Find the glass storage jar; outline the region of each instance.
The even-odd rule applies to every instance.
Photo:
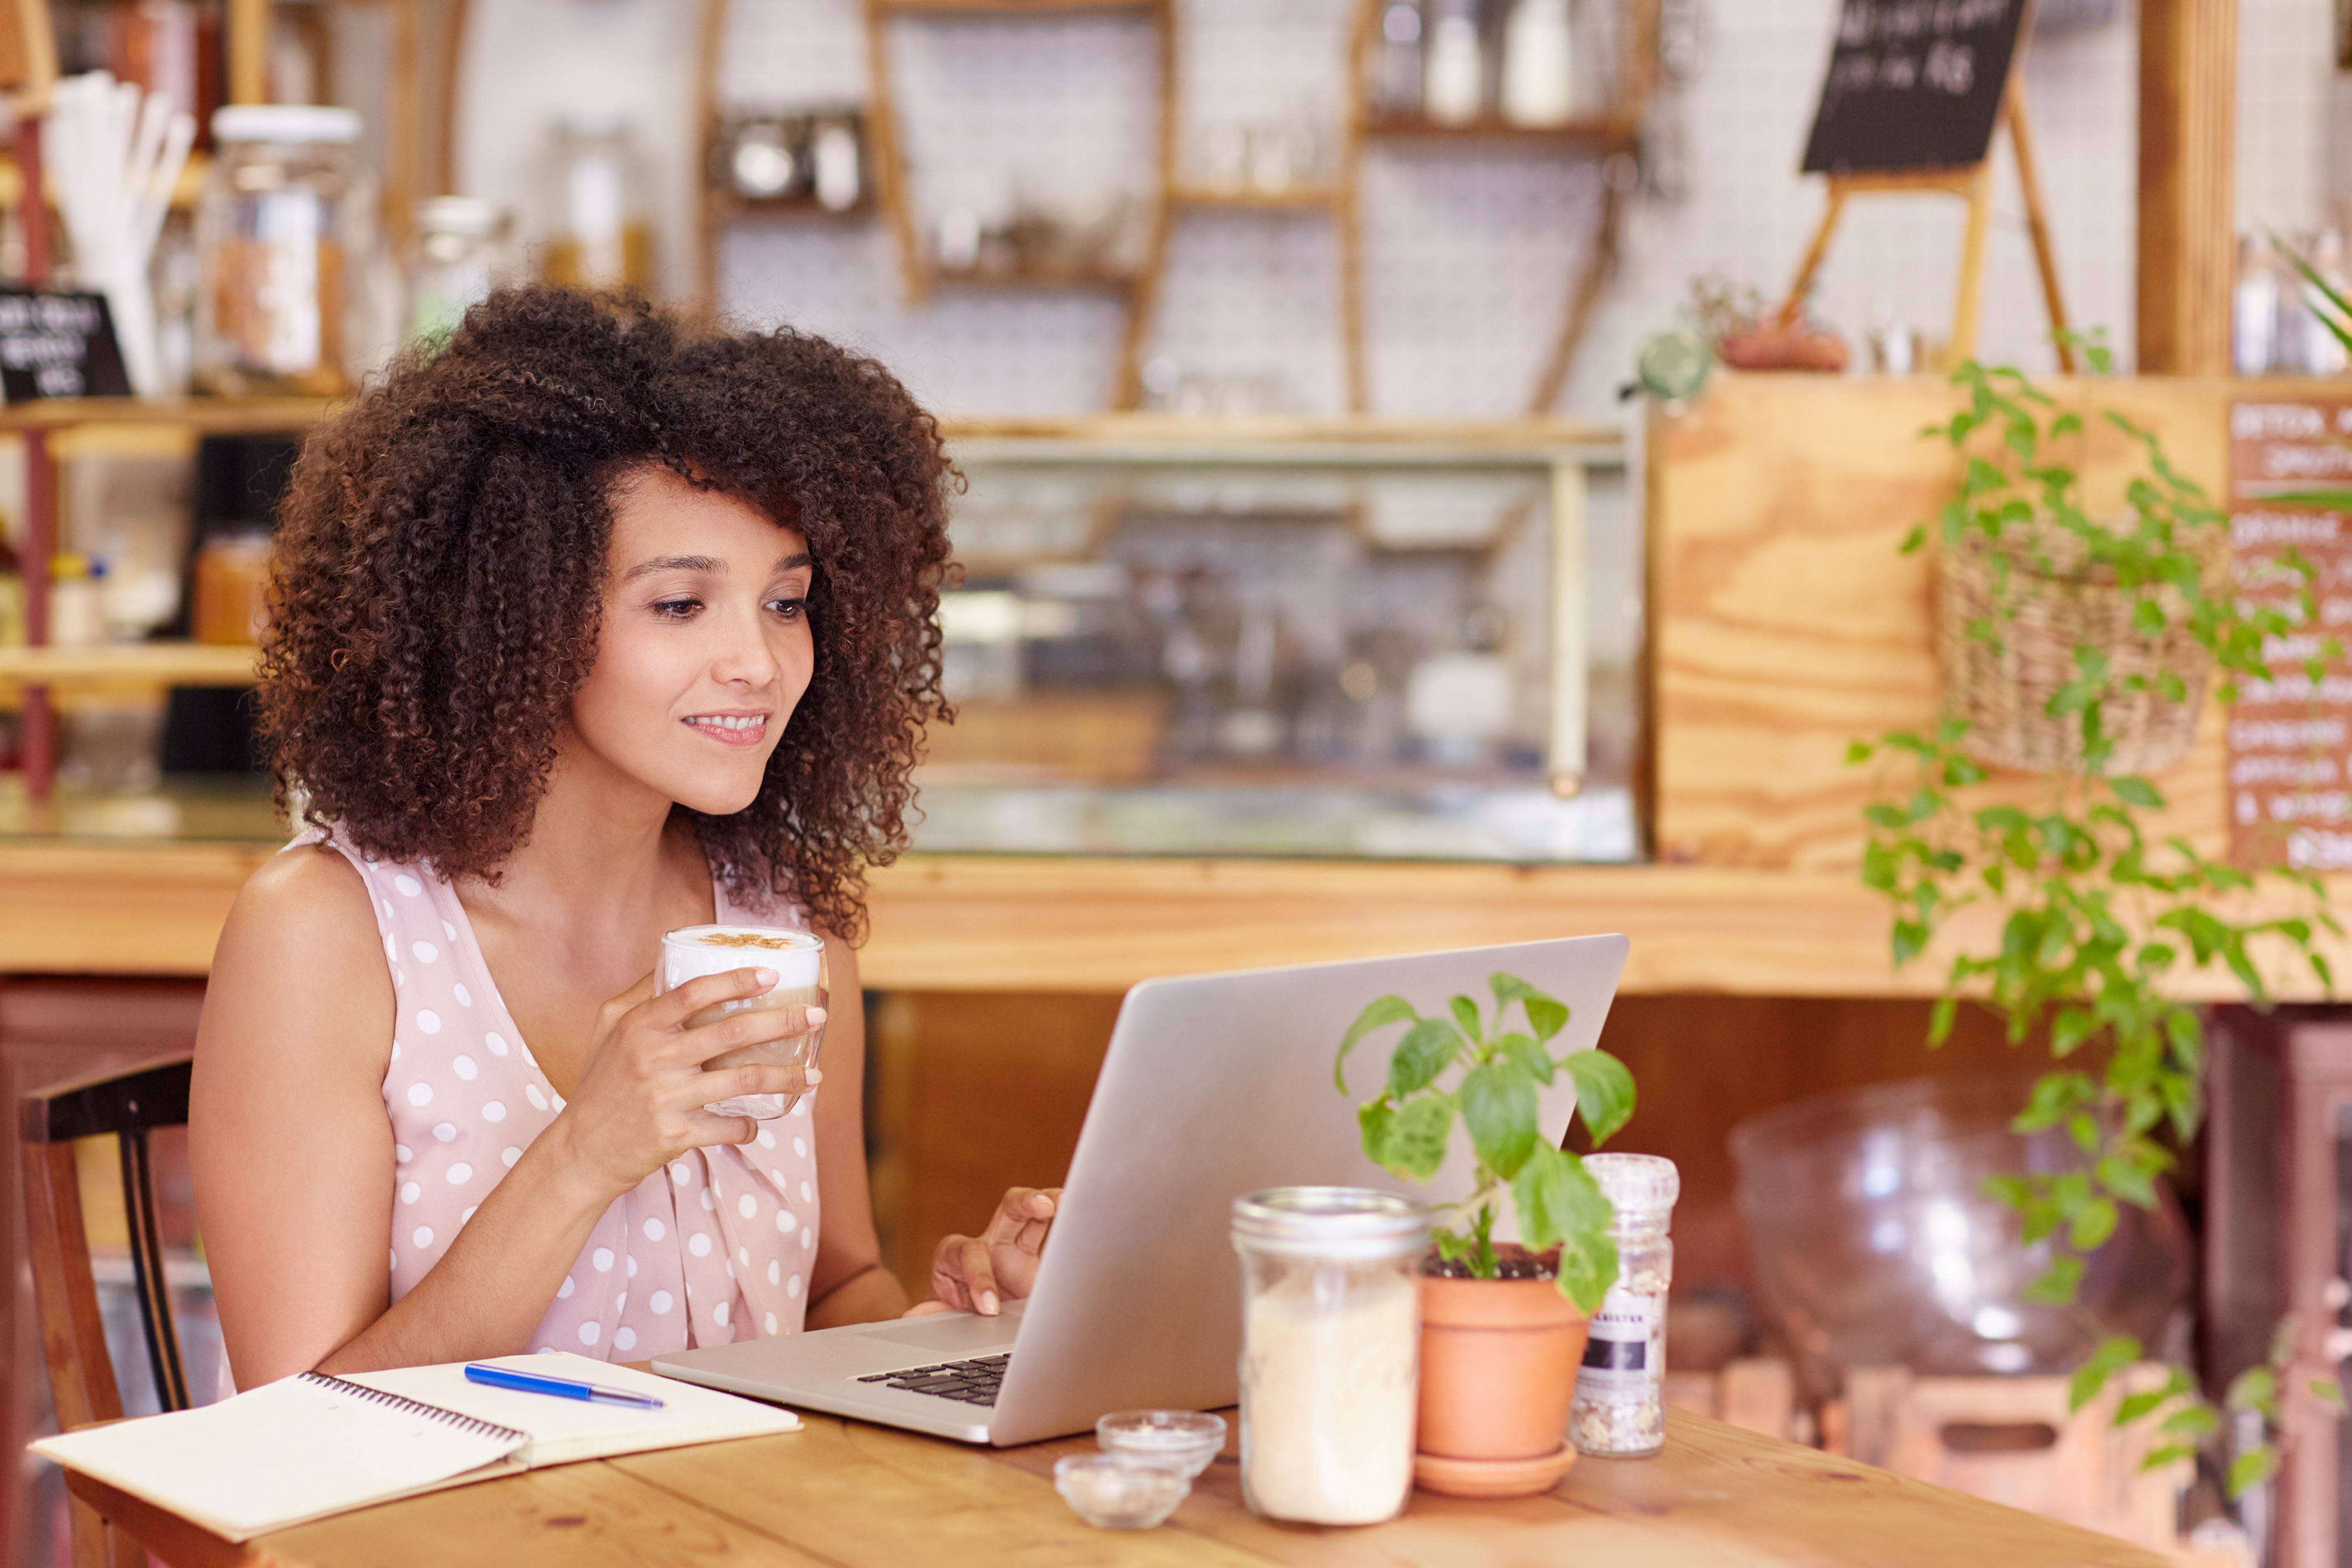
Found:
[[[1328,1525],[1367,1524],[1391,1518],[1402,1509],[1412,1484],[1418,1386],[1420,1321],[1417,1266],[1428,1245],[1428,1216],[1421,1207],[1397,1195],[1355,1187],[1290,1187],[1263,1190],[1234,1200],[1230,1231],[1242,1269],[1241,1448],[1244,1498],[1252,1510],[1275,1520]]]
[[[340,395],[352,390],[363,368],[375,326],[369,289],[375,248],[376,182],[352,153],[362,123],[354,110],[310,105],[240,105],[221,109],[212,119],[217,153],[205,181],[195,214],[195,240],[203,271],[196,306],[194,371],[198,385],[230,395]]]
[[[545,161],[539,207],[539,262],[544,281],[585,289],[651,288],[656,271],[655,242],[649,217],[645,167],[629,123],[621,115],[600,110],[577,110],[562,116],[554,123]]]
[[[512,224],[507,208],[483,198],[442,195],[416,204],[415,240],[408,271],[407,337],[411,340],[445,335],[456,328],[467,309],[486,298],[495,285],[507,280],[513,266],[509,244]]]
[[[1678,1170],[1671,1160],[1647,1154],[1598,1153],[1584,1156],[1581,1163],[1616,1211],[1611,1232],[1618,1252],[1618,1273],[1591,1323],[1570,1409],[1570,1434],[1580,1453],[1614,1458],[1647,1457],[1664,1447],[1664,1315],[1674,1261],[1667,1224],[1679,1191]]]

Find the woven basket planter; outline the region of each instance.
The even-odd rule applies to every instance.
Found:
[[[2079,713],[2052,718],[2044,710],[2053,696],[2077,675],[2074,649],[2087,645],[2105,651],[2117,686],[2104,703],[2102,721],[2114,747],[2104,771],[2111,774],[2155,773],[2180,761],[2193,745],[2210,658],[2179,621],[2184,605],[2175,589],[2121,589],[2111,568],[2090,563],[2073,535],[2006,538],[1997,542],[1972,531],[1937,553],[1936,576],[1937,647],[1947,710],[1970,726],[1958,743],[1973,759],[1992,766],[2036,772],[2078,771],[2084,763]],[[2138,598],[2153,595],[2169,622],[2164,632],[2153,636],[2133,628],[2133,609]],[[2016,616],[2000,620],[1996,595],[1997,557],[2008,556],[2008,596]],[[2158,676],[2169,671],[2186,687],[2185,701],[2169,701],[2158,690]],[[2217,528],[2205,579],[2226,567],[2227,540]],[[1968,635],[1968,626],[1981,617],[1998,627],[1999,648]],[[2146,676],[2145,690],[2120,690],[2124,679]]]

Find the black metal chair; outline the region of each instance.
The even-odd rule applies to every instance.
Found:
[[[184,1051],[142,1064],[32,1091],[20,1103],[28,1241],[47,1374],[59,1431],[122,1417],[123,1402],[105,1336],[85,1227],[74,1140],[110,1134],[118,1139],[133,1277],[151,1371],[163,1410],[182,1410],[191,1405],[179,1342],[172,1317],[150,1161],[150,1133],[155,1129],[186,1124],[192,1055]],[[101,1564],[114,1560],[106,1523],[77,1499],[72,1506],[75,1563]]]

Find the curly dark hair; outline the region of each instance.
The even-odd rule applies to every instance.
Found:
[[[950,576],[945,494],[957,480],[933,419],[882,365],[792,329],[750,334],[703,327],[641,299],[530,286],[502,290],[469,310],[448,341],[407,351],[347,409],[309,436],[281,509],[271,622],[263,640],[259,707],[281,809],[293,790],[307,792],[309,816],[363,852],[489,879],[529,837],[572,695],[593,662],[611,521],[607,487],[633,467],[656,461],[799,529],[817,563],[806,605],[814,642],[814,673],[751,805],[722,817],[677,807],[733,891],[761,907],[782,893],[852,942],[864,935],[864,870],[904,847],[912,770],[927,720],[951,717],[941,697],[938,594]]]

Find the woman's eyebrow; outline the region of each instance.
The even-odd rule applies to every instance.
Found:
[[[634,582],[643,577],[668,571],[688,571],[723,575],[727,574],[727,563],[721,559],[701,555],[673,555],[650,559],[629,568],[623,577],[624,583]]]
[[[781,558],[772,570],[776,574],[802,568],[812,567],[814,563],[812,555],[805,551]]]

